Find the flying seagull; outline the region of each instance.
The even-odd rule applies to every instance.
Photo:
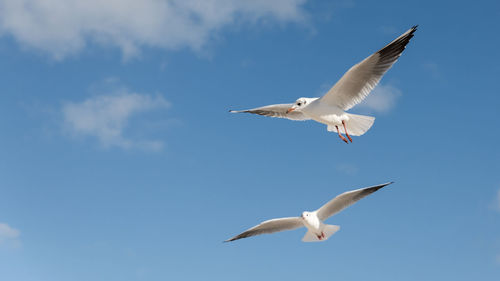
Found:
[[[375,119],[374,117],[347,113],[345,112],[362,101],[375,87],[383,76],[399,58],[417,29],[417,26],[414,26],[386,46],[349,69],[337,83],[321,98],[299,98],[292,104],[278,104],[265,106],[246,110],[229,110],[233,113],[250,113],[272,117],[285,118],[293,120],[313,120],[327,125],[327,130],[337,132],[339,136],[344,142],[348,143],[348,141],[342,134],[346,135],[348,139],[352,142],[351,136],[360,136],[370,129]]]
[[[315,211],[311,212],[303,212],[301,217],[290,217],[273,219],[265,221],[223,242],[228,242],[257,235],[295,229],[305,226],[308,230],[302,240],[304,242],[310,242],[325,241],[341,228],[336,225],[328,225],[323,223],[323,221],[346,208],[361,199],[394,182],[387,183],[346,192],[339,195]]]

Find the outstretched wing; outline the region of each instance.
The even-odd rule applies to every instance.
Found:
[[[355,190],[346,192],[339,195],[324,205],[316,211],[318,216],[322,221],[337,213],[361,199],[388,185],[394,183],[392,182],[374,186]]]
[[[296,120],[301,121],[310,119],[300,112],[294,111],[287,113],[288,109],[294,105],[292,104],[276,104],[245,110],[236,111],[234,110],[230,110],[231,113],[249,113],[279,118],[286,118],[292,120]]]
[[[392,66],[401,55],[407,45],[417,29],[417,26],[414,26],[379,51],[366,58],[366,59],[350,68],[338,82],[321,98],[321,102],[336,106],[344,110],[348,110],[363,100],[375,87],[379,82],[382,77]]]
[[[282,231],[295,229],[303,226],[302,218],[297,217],[289,217],[285,218],[281,218],[268,220],[263,222],[258,225],[251,228],[223,242],[228,242],[257,235],[277,232]]]

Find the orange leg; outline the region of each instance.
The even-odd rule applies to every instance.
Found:
[[[342,124],[343,124],[346,135],[352,144],[352,139],[349,135],[347,131],[345,122],[343,119]]]
[[[339,130],[338,126],[335,126],[337,130],[339,136],[344,142],[349,143],[348,141],[345,137],[340,134],[340,130]]]
[[[319,240],[323,240],[325,237],[324,231],[323,233],[322,231],[321,235],[316,235],[318,239]]]

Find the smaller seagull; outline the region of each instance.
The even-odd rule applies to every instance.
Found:
[[[350,142],[352,142],[351,136],[360,136],[370,129],[374,122],[375,118],[370,116],[358,115],[345,112],[367,97],[371,91],[375,88],[383,76],[399,58],[417,29],[417,25],[413,27],[394,40],[383,48],[349,69],[337,83],[321,98],[307,98],[303,97],[296,100],[295,103],[270,105],[246,110],[229,110],[233,113],[248,113],[300,121],[313,119],[311,120],[327,125],[327,131],[337,132],[339,137],[345,142],[350,143],[342,134],[346,135]]]
[[[302,240],[304,242],[313,242],[324,241],[340,229],[340,226],[323,224],[323,221],[346,208],[361,199],[394,182],[389,182],[383,184],[350,191],[341,194],[336,197],[315,211],[311,212],[303,212],[301,217],[290,217],[273,219],[265,221],[223,242],[228,242],[257,235],[277,232],[294,229],[302,227],[306,227],[308,230]]]

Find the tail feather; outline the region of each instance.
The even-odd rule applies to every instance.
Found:
[[[345,122],[348,133],[352,136],[360,136],[370,129],[374,122],[375,118],[370,116],[351,114],[348,113],[349,119]],[[329,125],[327,129],[329,131],[337,132],[337,127]],[[345,134],[345,130],[344,130],[343,126],[338,126],[340,133]]]
[[[327,240],[327,239],[340,229],[340,226],[334,225],[325,225],[323,231],[324,237],[318,238],[318,236],[314,233],[308,230],[308,231],[305,235],[302,240],[304,242],[319,242]]]

